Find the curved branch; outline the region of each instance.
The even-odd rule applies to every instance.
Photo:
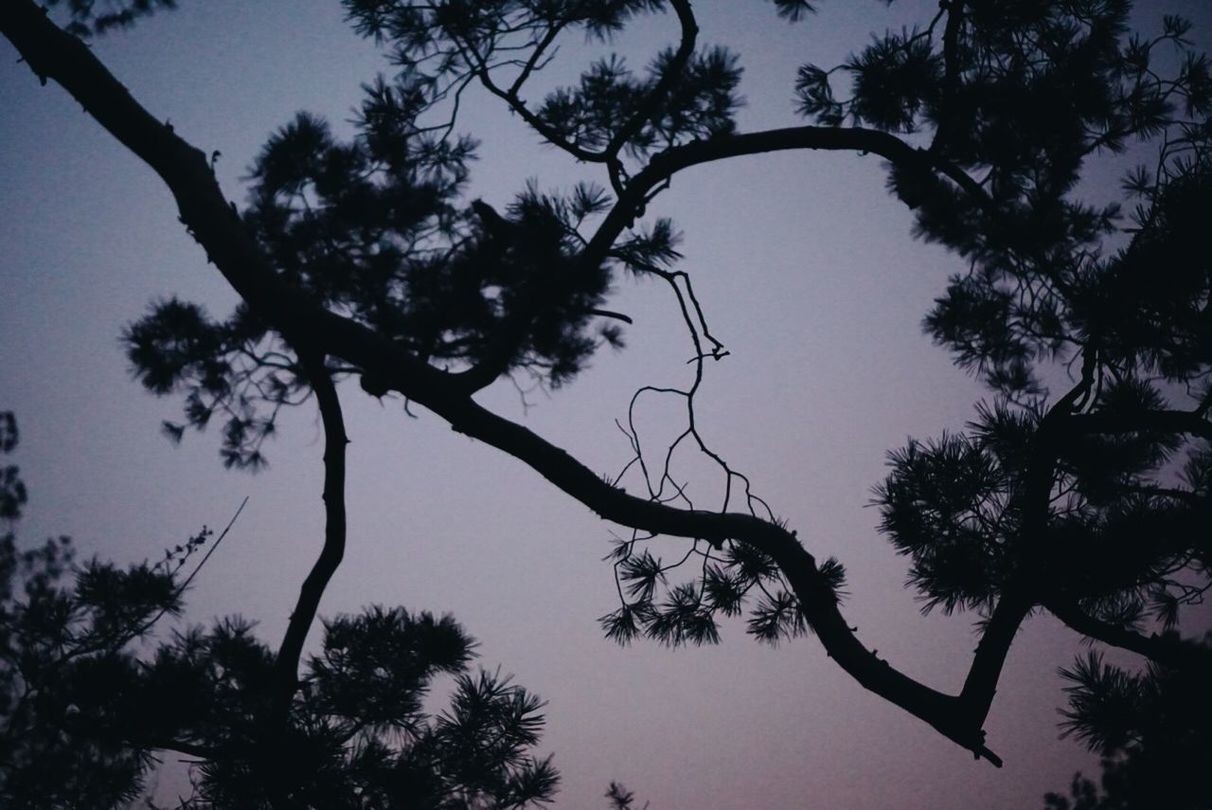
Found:
[[[639,107],[614,135],[604,150],[611,160],[617,160],[622,149],[657,113],[674,85],[680,77],[694,50],[699,29],[688,0],[672,0],[671,4],[678,18],[681,30],[679,47],[670,61],[665,72]]]
[[[993,205],[984,189],[960,168],[924,150],[917,149],[890,133],[862,127],[835,127],[801,126],[717,137],[672,147],[653,156],[648,165],[631,179],[589,242],[584,253],[584,260],[590,267],[603,260],[622,231],[632,224],[638,212],[642,211],[651,191],[667,181],[679,171],[702,164],[736,157],[780,151],[799,150],[849,151],[877,154],[896,165],[926,166],[940,172],[962,189],[979,205],[987,208]]]
[[[290,703],[298,684],[298,667],[304,643],[315,618],[321,598],[343,557],[346,540],[346,511],[344,497],[346,447],[348,443],[339,399],[322,355],[305,352],[300,354],[302,367],[315,392],[325,436],[323,498],[325,509],[325,536],[323,548],[302,586],[275,661],[269,716],[273,728],[281,728],[288,715]]]
[[[748,543],[770,555],[784,572],[807,620],[832,658],[861,685],[930,724],[949,739],[1000,766],[1001,760],[983,744],[982,720],[967,707],[988,703],[974,692],[993,688],[987,675],[979,676],[963,699],[936,691],[893,668],[861,643],[843,617],[829,582],[792,532],[748,514],[685,510],[631,496],[607,483],[579,461],[526,428],[482,408],[452,376],[434,368],[359,323],[331,313],[275,273],[219,187],[205,155],[150,115],[79,40],[57,29],[31,0],[8,0],[0,6],[0,32],[15,45],[38,76],[58,81],[99,123],[160,175],[179,204],[182,221],[243,299],[312,361],[328,353],[356,366],[449,422],[452,428],[514,456],[605,519],[655,533],[720,542],[730,539]],[[876,152],[892,160],[916,159],[920,153],[895,137],[875,130],[802,127],[687,144],[658,155],[627,189],[632,204],[681,168],[734,156],[786,149],[845,149]],[[344,536],[343,504],[338,500],[345,436],[327,373],[310,373],[326,424],[326,505],[329,510],[325,552],[305,587],[291,627],[303,626],[305,612],[314,615],[315,583],[326,582]],[[630,215],[621,200],[595,235],[588,253],[604,255]],[[979,646],[972,667],[983,673],[999,670],[1005,639]],[[278,658],[282,673],[293,659],[296,631]]]
[[[1151,635],[1147,636],[1133,630],[1103,621],[1086,613],[1075,602],[1061,598],[1050,598],[1043,601],[1043,606],[1066,625],[1078,633],[1106,644],[1128,650],[1169,668],[1202,670],[1212,675],[1212,651],[1174,636]]]
[[[490,74],[491,66],[473,49],[460,43],[459,47],[462,55],[473,67],[473,74],[479,78],[481,84],[486,90],[506,103],[511,110],[548,142],[566,152],[578,160],[591,163],[607,163],[610,156],[604,151],[598,152],[586,149],[559,136],[554,130],[535,114],[517,94],[520,86],[516,82],[508,89],[500,87],[492,78]]]
[[[454,430],[482,441],[521,460],[560,489],[605,519],[647,532],[719,543],[729,539],[751,544],[771,557],[784,573],[809,623],[829,655],[850,675],[864,687],[926,721],[950,739],[1000,766],[1000,759],[983,745],[983,732],[966,709],[975,696],[972,692],[963,700],[932,689],[907,676],[864,647],[842,615],[832,588],[820,571],[813,556],[799,542],[794,532],[748,514],[682,509],[630,495],[608,483],[569,454],[525,428],[481,407],[469,398],[436,400],[423,391],[404,393],[447,419]],[[999,643],[979,646],[974,665],[989,671],[1000,670],[1000,660],[994,667],[992,659],[1005,657]],[[401,374],[392,384],[406,386],[408,380]]]

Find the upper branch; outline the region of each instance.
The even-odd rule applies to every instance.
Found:
[[[547,49],[551,46],[565,26],[565,21],[551,23],[543,37],[538,40],[531,54],[522,67],[519,73],[506,92],[509,97],[517,98],[520,90],[535,70],[539,68]]]
[[[520,117],[545,140],[581,161],[596,163],[608,162],[608,153],[591,151],[563,138],[530,109],[518,94],[521,85],[517,79],[509,88],[503,88],[494,81],[491,75],[491,65],[469,44],[459,44],[461,51],[470,64],[474,65],[474,73],[480,80],[483,87],[506,103],[512,111]],[[519,80],[524,81],[529,72],[524,68]]]
[[[591,265],[602,260],[623,230],[631,225],[638,212],[642,211],[651,192],[679,171],[695,166],[725,159],[777,151],[802,150],[850,151],[878,154],[896,165],[925,165],[942,173],[960,187],[980,206],[989,207],[992,203],[983,188],[960,168],[925,151],[913,147],[890,133],[869,128],[801,126],[718,137],[675,146],[655,155],[646,167],[632,178],[585,248],[585,261]]]
[[[937,153],[944,147],[954,123],[954,116],[950,114],[952,110],[952,104],[960,86],[960,68],[958,50],[960,46],[959,37],[963,24],[964,16],[963,12],[964,0],[944,0],[941,4],[947,15],[947,21],[944,29],[942,50],[944,63],[944,74],[942,88],[943,99],[942,108],[944,115],[936,130],[930,146],[930,152]]]
[[[661,106],[680,77],[694,50],[699,29],[688,0],[670,0],[681,26],[681,36],[678,49],[669,63],[664,73],[638,108],[613,136],[604,151],[613,160],[617,160],[622,149],[659,111]]]

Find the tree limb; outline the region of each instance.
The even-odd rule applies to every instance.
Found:
[[[1144,635],[1134,630],[1100,620],[1083,611],[1076,602],[1059,596],[1044,599],[1043,606],[1067,626],[1081,634],[1109,645],[1132,651],[1159,664],[1176,669],[1191,668],[1212,674],[1212,654],[1207,649],[1174,636]]]
[[[302,586],[275,661],[275,670],[269,709],[269,722],[274,729],[283,727],[289,712],[290,703],[298,684],[298,668],[304,642],[313,623],[324,591],[343,558],[346,541],[345,475],[347,438],[339,398],[322,356],[304,350],[300,355],[304,372],[315,392],[325,436],[323,498],[325,510],[325,536],[323,548]]]
[[[307,352],[331,354],[372,374],[396,391],[447,420],[452,428],[512,455],[607,520],[655,533],[720,542],[730,539],[748,543],[770,555],[787,577],[806,619],[831,657],[861,685],[928,723],[949,739],[1000,766],[1001,760],[983,744],[982,717],[969,712],[969,706],[989,704],[990,676],[1000,670],[1008,636],[999,628],[997,638],[979,646],[972,667],[979,670],[963,699],[936,691],[893,668],[859,641],[839,610],[835,594],[813,558],[790,531],[747,514],[683,510],[630,495],[609,484],[569,454],[525,428],[479,406],[453,376],[432,367],[357,322],[333,314],[278,277],[220,189],[204,152],[189,144],[145,110],[80,41],[56,28],[32,0],[8,0],[0,5],[0,32],[15,45],[37,75],[58,82],[108,131],[160,175],[178,202],[182,221],[241,297],[291,344]],[[788,149],[842,149],[874,152],[894,161],[918,158],[921,153],[888,133],[863,129],[799,127],[691,143],[662,152],[635,178],[593,238],[587,254],[603,257],[634,211],[647,192],[682,168],[735,156]],[[326,465],[344,454],[344,428],[329,430],[326,421]],[[343,537],[343,510],[336,514],[337,500],[327,501],[329,476],[326,476],[326,505],[330,511],[325,551],[339,523]],[[312,378],[318,398],[323,400],[324,375]],[[279,661],[288,661],[285,642]]]
[[[622,231],[631,225],[637,213],[642,210],[651,191],[667,181],[677,172],[694,166],[735,157],[779,151],[801,150],[851,151],[877,154],[895,164],[925,165],[940,172],[962,189],[981,206],[988,208],[992,203],[983,188],[960,168],[924,150],[917,149],[890,133],[862,127],[835,127],[801,126],[724,136],[707,140],[697,140],[670,148],[653,156],[648,165],[631,179],[589,242],[584,252],[584,261],[590,266],[603,260]]]
[[[1006,657],[1019,628],[1034,606],[1032,601],[1019,591],[1007,590],[1002,595],[985,625],[970,668],[960,695],[960,700],[977,723],[982,725],[990,710]]]
[[[952,107],[956,94],[960,88],[959,37],[964,21],[964,0],[942,0],[940,6],[947,15],[947,21],[944,28],[942,52],[944,63],[944,75],[942,83],[942,101],[940,118],[929,149],[930,153],[938,153],[945,149],[946,142],[955,123]]]
[[[1212,423],[1197,412],[1162,410],[1146,410],[1123,413],[1096,412],[1070,416],[1066,421],[1075,431],[1083,433],[1111,434],[1139,432],[1184,433],[1212,440]]]

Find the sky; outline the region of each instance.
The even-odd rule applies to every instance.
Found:
[[[851,681],[810,637],[769,649],[727,623],[718,647],[669,650],[643,640],[623,649],[602,638],[596,619],[616,606],[606,554],[616,531],[513,459],[455,433],[435,416],[366,397],[354,384],[342,388],[350,439],[348,553],[320,608],[330,616],[374,603],[452,613],[480,642],[481,665],[507,672],[548,701],[544,742],[564,776],[557,807],[601,808],[607,783],[620,779],[655,810],[761,807],[898,808],[1038,807],[1044,791],[1065,789],[1074,771],[1097,772],[1096,760],[1057,732],[1062,667],[1085,647],[1046,615],[1027,621],[1013,647],[985,730],[1006,767],[994,769]],[[176,294],[225,315],[236,297],[181,228],[168,190],[53,84],[44,88],[0,40],[0,409],[16,411],[22,438],[16,457],[32,496],[18,535],[30,544],[50,535],[71,534],[83,553],[125,562],[153,559],[203,526],[223,527],[246,495],[250,504],[188,593],[189,622],[237,613],[258,622],[259,635],[275,645],[322,539],[320,428],[310,406],[289,414],[269,451],[270,469],[255,476],[223,470],[214,431],[169,444],[157,426],[179,415],[180,400],[152,398],[133,380],[119,344],[120,330],[156,299]],[[877,533],[870,488],[883,478],[887,450],[964,425],[984,392],[920,332],[920,320],[960,260],[910,239],[911,214],[886,193],[879,159],[846,154],[785,153],[699,167],[678,176],[649,212],[673,217],[684,235],[682,268],[691,274],[711,326],[731,355],[709,368],[699,405],[702,432],[819,558],[836,554],[850,573],[845,613],[863,641],[906,672],[943,691],[959,689],[975,642],[970,616],[923,615],[905,584],[906,564]],[[182,0],[180,9],[94,42],[95,52],[146,107],[201,149],[221,151],[217,172],[228,197],[243,200],[245,169],[266,137],[302,109],[322,114],[344,133],[362,84],[388,68],[380,53],[351,33],[336,2]],[[481,398],[604,473],[615,473],[631,455],[615,423],[640,385],[686,382],[690,349],[672,298],[658,285],[621,278],[610,306],[634,317],[624,352],[603,351],[573,384],[522,406],[513,388],[499,384]],[[727,44],[744,64],[742,130],[795,124],[791,87],[800,61],[834,65],[876,32],[929,18],[932,3],[829,2],[803,24],[786,25],[766,2],[698,2],[702,42]],[[481,93],[471,95],[460,127],[483,141],[469,193],[501,208],[529,178],[551,189],[593,176],[549,148]],[[678,34],[673,18],[657,17],[627,32],[611,45],[638,66]],[[1155,32],[1162,12],[1183,11],[1200,21],[1197,40],[1208,44],[1212,13],[1203,2],[1139,4],[1141,25]],[[673,412],[656,400],[640,414],[643,434],[656,444],[677,428]],[[553,68],[565,82],[601,51],[573,37]],[[682,469],[703,498],[719,487],[706,468],[688,460]],[[666,540],[667,557],[684,547]]]

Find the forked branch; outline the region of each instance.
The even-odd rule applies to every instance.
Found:
[[[10,0],[0,6],[0,32],[15,45],[38,76],[56,80],[107,130],[161,176],[177,200],[182,221],[247,304],[295,347],[307,347],[303,362],[322,365],[327,354],[372,374],[388,388],[433,411],[457,430],[512,455],[605,519],[642,531],[687,538],[748,543],[770,556],[784,573],[808,622],[831,657],[861,685],[928,723],[957,744],[999,765],[1001,760],[984,745],[981,727],[1022,606],[1000,608],[1005,621],[991,622],[975,656],[963,695],[947,695],[906,676],[864,646],[842,616],[830,582],[791,531],[754,515],[681,509],[629,495],[601,478],[570,455],[524,427],[482,408],[453,376],[424,363],[393,342],[357,322],[333,314],[278,276],[220,189],[204,154],[146,111],[80,41],[56,28],[32,0]],[[589,244],[587,256],[601,261],[650,191],[682,168],[733,156],[785,149],[844,149],[876,152],[893,161],[921,159],[921,153],[886,133],[861,129],[805,127],[727,137],[675,147],[661,154],[628,185],[626,199],[619,200]],[[329,510],[325,551],[305,586],[279,657],[282,684],[298,665],[298,651],[344,539],[344,507],[340,499],[345,436],[328,372],[319,368],[309,372],[326,426],[326,506]],[[966,176],[952,178],[966,188]]]

